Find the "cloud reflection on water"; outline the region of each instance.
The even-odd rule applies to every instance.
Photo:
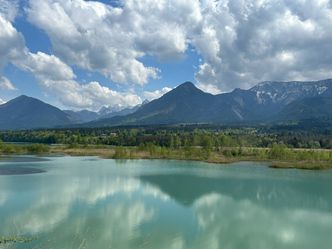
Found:
[[[290,184],[280,189],[286,182],[276,183],[279,179],[269,180],[270,185],[263,185],[262,178],[246,180],[238,178],[232,181],[229,174],[226,178],[200,177],[186,173],[185,177],[174,171],[168,174],[164,164],[158,170],[157,161],[153,161],[154,167],[150,173],[140,167],[148,162],[135,162],[138,166],[133,170],[126,168],[130,162],[117,166],[113,166],[114,161],[108,161],[106,166],[96,166],[107,161],[86,161],[87,165],[75,165],[50,169],[49,174],[31,177],[22,177],[24,187],[15,190],[18,178],[8,178],[0,183],[0,208],[9,215],[0,217],[3,224],[0,228],[0,234],[21,234],[36,235],[40,238],[32,243],[30,247],[43,248],[154,248],[158,249],[243,248],[249,249],[300,248],[327,248],[332,242],[329,231],[332,231],[332,214],[328,208],[331,200],[324,195],[317,194],[317,199],[325,206],[321,210],[318,202],[316,207],[306,199],[311,197],[305,186]],[[15,209],[9,210],[12,204],[18,204]],[[280,194],[285,189],[288,196]],[[292,205],[285,205],[287,200]],[[299,204],[309,204],[304,207]]]

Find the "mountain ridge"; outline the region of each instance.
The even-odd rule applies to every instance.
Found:
[[[84,110],[76,112],[69,110],[65,111],[36,99],[22,95],[0,106],[0,129],[28,129],[62,127],[97,127],[131,125],[161,125],[184,124],[223,124],[270,123],[294,121],[309,119],[328,118],[332,117],[332,78],[327,80],[304,82],[296,81],[286,82],[268,81],[262,82],[247,90],[235,89],[231,92],[214,95],[205,92],[199,89],[191,82],[185,82],[157,99],[131,108],[126,108],[120,111],[108,113],[103,116],[95,112]]]
[[[281,111],[292,102],[302,100],[308,98],[318,97],[326,91],[332,91],[332,78],[327,80],[304,82],[297,81],[283,82],[276,82],[270,81],[260,83],[253,87],[247,90],[239,89],[235,89],[231,92],[214,95],[200,91],[192,82],[185,82],[158,99],[152,101],[143,108],[132,114],[122,117],[115,117],[85,124],[89,126],[128,125],[176,124],[177,123],[224,123],[263,122],[272,122],[282,120],[287,120],[287,118],[278,116]]]
[[[26,96],[27,95],[22,95],[18,97],[9,101],[4,104],[0,105],[0,129],[26,129],[45,128],[49,128],[54,127],[60,125],[66,125],[71,123],[69,118],[67,114],[66,114],[58,108],[44,102],[38,99]]]

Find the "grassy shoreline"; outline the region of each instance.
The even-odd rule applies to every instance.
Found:
[[[0,155],[49,154],[55,155],[60,154],[75,156],[98,156],[103,158],[118,159],[162,159],[183,160],[202,161],[212,163],[231,163],[243,161],[266,162],[273,168],[290,168],[314,170],[332,169],[332,150],[310,149],[292,149],[278,145],[268,148],[235,147],[219,148],[183,147],[174,149],[152,145],[127,147],[116,146],[94,145],[87,146],[79,145],[44,145],[40,144],[22,145],[9,145],[3,144],[0,148]]]

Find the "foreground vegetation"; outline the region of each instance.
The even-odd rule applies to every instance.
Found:
[[[113,128],[97,129],[49,130],[6,132],[0,133],[0,138],[7,143],[0,143],[0,154],[39,154],[56,153],[74,155],[97,155],[105,158],[126,159],[163,159],[194,160],[218,163],[226,163],[240,161],[269,161],[273,167],[289,168],[291,167],[309,169],[323,169],[332,168],[332,140],[331,135],[311,132],[286,132],[280,131],[276,132],[272,130],[267,131],[254,128],[228,129],[204,128],[172,127],[165,128],[160,127],[156,128]],[[26,142],[23,144],[15,144],[7,142]]]
[[[204,161],[212,163],[229,163],[241,161],[256,161],[271,162],[271,167],[280,168],[320,169],[325,169],[332,168],[332,150],[302,149],[292,149],[288,148],[284,145],[275,144],[270,148],[234,147],[206,148],[202,147],[182,147],[177,149],[157,146],[152,144],[145,145],[136,147],[136,146],[129,147],[119,146],[107,146],[101,145],[97,146],[67,145],[44,145],[40,144],[24,145],[2,144],[0,147],[0,154],[56,154],[65,154],[75,156],[99,156],[104,158],[121,159],[164,159],[187,160]]]

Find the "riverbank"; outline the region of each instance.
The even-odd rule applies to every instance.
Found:
[[[213,151],[207,152],[199,148],[189,149],[167,150],[163,151],[163,149],[151,151],[147,150],[140,150],[136,148],[121,147],[108,149],[102,148],[58,148],[50,150],[54,153],[62,153],[74,156],[84,156],[88,155],[93,156],[99,156],[104,158],[123,159],[162,159],[185,160],[202,161],[212,163],[231,163],[245,161],[267,162],[274,168],[292,168],[312,170],[332,169],[331,151],[313,150],[298,150],[287,149],[287,155],[279,155],[271,156],[271,149],[257,148],[226,148],[221,151]]]
[[[226,147],[228,148],[212,148],[208,149],[199,147],[183,147],[174,149],[152,145],[135,147],[121,147],[100,145],[88,146],[52,145],[54,146],[36,144],[26,145],[3,145],[0,148],[0,153],[8,155],[18,154],[22,155],[27,154],[43,154],[81,156],[98,156],[103,158],[118,159],[161,159],[184,160],[202,161],[212,163],[230,163],[242,161],[249,161],[268,162],[272,168],[292,168],[312,170],[332,169],[332,150],[304,149],[292,149],[277,145],[270,148]]]

